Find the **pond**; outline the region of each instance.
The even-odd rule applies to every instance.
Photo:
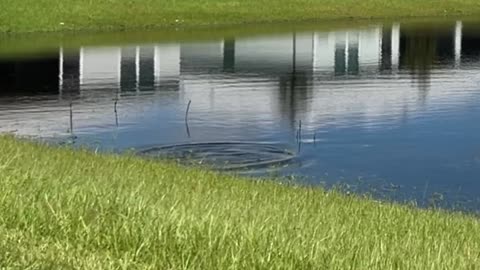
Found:
[[[252,35],[230,35],[220,38],[177,41],[173,40],[122,45],[86,45],[65,49],[59,44],[56,50],[45,53],[0,58],[0,131],[52,141],[90,147],[99,151],[137,151],[141,154],[163,153],[178,159],[189,158],[195,163],[216,160],[231,164],[237,173],[255,175],[293,176],[294,181],[309,185],[340,186],[351,192],[368,193],[378,198],[401,201],[414,201],[421,206],[431,205],[480,212],[480,23],[454,21],[436,25],[408,26],[401,23],[373,23],[363,26],[335,29],[287,31]]]

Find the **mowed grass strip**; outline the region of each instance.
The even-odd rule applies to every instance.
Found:
[[[88,151],[53,147],[21,140],[8,136],[0,136],[0,268],[13,269],[383,269],[480,269],[480,221],[477,217],[378,202],[369,199],[345,195],[321,189],[279,184],[272,181],[241,178],[194,168],[188,169],[165,161],[159,162],[144,160],[131,156],[96,154]]]
[[[473,16],[480,15],[480,1],[474,0],[358,0],[203,0],[87,0],[81,1],[75,0],[2,0],[0,11],[0,32],[30,32],[47,31],[112,30],[157,28],[166,27],[189,27],[289,21],[324,20],[353,18],[358,19],[384,18],[431,17],[446,17]]]

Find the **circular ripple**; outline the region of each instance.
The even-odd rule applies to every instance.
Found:
[[[183,164],[190,165],[205,165],[214,169],[229,170],[237,170],[271,166],[285,163],[291,160],[295,155],[294,153],[277,145],[271,144],[244,142],[208,142],[206,143],[194,143],[170,145],[149,148],[138,152],[142,155],[155,158],[165,158],[174,159]]]

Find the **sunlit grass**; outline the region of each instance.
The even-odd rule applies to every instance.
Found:
[[[277,184],[270,181],[257,181],[196,169],[188,169],[166,162],[147,161],[131,156],[97,155],[91,152],[49,147],[7,137],[0,138],[0,267],[26,269],[269,269],[478,269],[480,265],[480,222],[478,218],[461,214],[417,209],[412,207],[383,203],[320,189]]]
[[[87,1],[67,0],[58,1],[48,0],[2,0],[0,11],[0,32],[23,32],[46,31],[75,30],[120,30],[136,28],[181,27],[190,27],[239,24],[248,23],[312,20],[320,20],[354,18],[358,19],[439,16],[474,16],[480,14],[480,2],[476,0],[368,0],[364,1],[354,0],[245,0],[242,1],[230,0],[104,0]]]

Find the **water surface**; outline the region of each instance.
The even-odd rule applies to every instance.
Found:
[[[256,175],[270,173],[296,176],[303,184],[326,185],[341,183],[352,191],[370,193],[378,197],[403,201],[415,200],[419,205],[434,205],[480,211],[480,33],[480,24],[457,21],[434,27],[404,27],[403,23],[375,24],[363,27],[328,31],[306,31],[225,38],[212,40],[141,44],[122,46],[85,46],[70,50],[59,48],[51,53],[28,58],[4,58],[0,60],[0,132],[10,132],[63,143],[68,142],[107,151],[122,151],[174,144],[234,141],[274,145],[295,153],[295,158],[288,164],[246,172]],[[191,100],[187,124],[185,120],[187,105]]]

